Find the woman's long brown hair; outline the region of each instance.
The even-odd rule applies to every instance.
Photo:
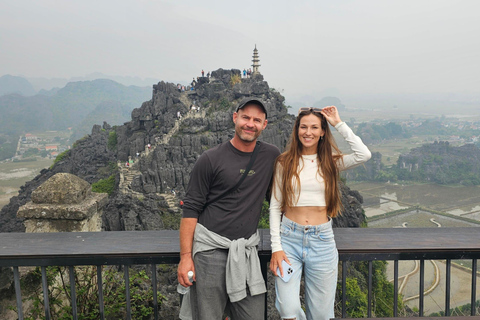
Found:
[[[298,190],[301,190],[301,185],[298,173],[302,168],[300,166],[300,159],[302,155],[302,144],[299,140],[298,134],[301,119],[305,116],[312,114],[320,118],[322,129],[325,135],[319,140],[317,152],[318,173],[322,175],[325,183],[325,195],[327,214],[331,217],[335,217],[340,213],[342,206],[338,182],[339,178],[339,170],[337,165],[337,161],[342,161],[342,155],[336,144],[325,118],[321,113],[311,110],[300,113],[295,122],[294,127],[285,151],[278,157],[274,168],[274,185],[279,178],[281,182],[280,189],[282,196],[281,206],[283,211],[288,207],[294,207],[298,200],[294,194],[294,186],[298,186]],[[276,175],[280,172],[279,176]]]

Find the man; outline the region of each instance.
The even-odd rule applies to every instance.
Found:
[[[197,161],[192,172],[184,201],[183,214],[180,229],[180,254],[181,258],[178,268],[178,280],[181,285],[191,287],[190,302],[194,319],[204,320],[221,319],[226,309],[232,320],[264,319],[265,283],[262,275],[256,246],[259,240],[257,227],[264,198],[271,181],[275,159],[280,153],[277,147],[256,140],[267,125],[267,112],[263,103],[257,99],[247,99],[239,104],[233,116],[235,127],[234,137],[230,140],[204,152]],[[251,168],[240,186],[217,201],[205,205],[235,186],[245,172],[255,148],[258,148],[258,154]],[[194,271],[193,282],[188,279],[188,271]]]

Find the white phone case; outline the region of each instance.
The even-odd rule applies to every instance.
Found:
[[[283,276],[283,277],[281,276],[279,267],[278,269],[277,267],[277,274],[284,282],[288,282],[293,274],[294,272],[294,271],[293,267],[288,264],[285,260],[282,260]]]

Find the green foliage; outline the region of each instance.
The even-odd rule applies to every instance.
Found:
[[[12,136],[4,135],[0,134],[0,161],[3,160],[13,157],[15,154],[17,146],[18,136]]]
[[[98,175],[102,178],[108,177],[112,175],[113,174],[115,174],[118,168],[118,166],[116,162],[109,162],[107,166],[99,168],[97,171]]]
[[[406,132],[400,125],[393,122],[390,122],[384,125],[381,125],[373,123],[366,123],[364,122],[359,125],[357,129],[357,133],[362,139],[366,144],[392,139],[399,138],[406,138],[411,136],[410,133]]]
[[[450,316],[470,316],[471,312],[471,304],[469,303],[464,305],[450,309]],[[429,317],[445,317],[445,312],[443,311],[439,311],[441,312],[430,313]],[[476,314],[480,314],[480,300],[477,300],[475,303]]]
[[[81,138],[77,140],[73,143],[72,148],[76,148],[80,143],[88,138],[88,135],[86,135]]]
[[[357,279],[353,278],[346,278],[346,305],[347,313],[349,317],[358,318],[362,318],[366,317],[368,308],[368,302],[367,293],[363,292],[358,284]]]
[[[100,318],[98,296],[97,267],[88,266],[84,267],[75,267],[74,272],[77,301],[78,320],[95,320]],[[68,320],[72,318],[71,296],[68,269],[64,267],[47,267],[48,294],[52,319]],[[126,319],[126,289],[123,272],[119,272],[112,267],[105,267],[102,277],[104,298],[105,316],[111,319]],[[153,313],[153,292],[150,279],[144,270],[137,271],[129,268],[129,282],[132,319],[148,319]],[[25,312],[25,320],[45,319],[43,294],[41,287],[41,272],[39,266],[22,281],[22,285],[29,294],[27,299],[31,301],[32,307]],[[157,298],[160,304],[165,298],[157,292]]]
[[[258,226],[259,229],[269,229],[269,203],[265,200],[264,199],[262,206],[260,218]]]
[[[113,194],[115,187],[115,175],[113,174],[106,179],[102,179],[92,184],[92,191],[98,193],[106,193],[109,195]]]
[[[425,182],[432,182],[440,184],[461,184],[467,186],[480,185],[480,162],[479,160],[480,150],[473,145],[467,145],[459,147],[455,147],[446,142],[441,141],[430,144],[426,144],[419,148],[412,149],[408,155],[402,155],[399,159],[396,166],[389,171],[396,175],[401,180],[405,180]]]
[[[231,105],[231,104],[227,98],[223,97],[219,100],[218,105],[218,109],[221,110],[225,110],[225,111],[230,109]]]
[[[117,146],[117,136],[116,131],[111,131],[110,133],[109,131],[107,146],[109,150],[116,150]]]
[[[350,317],[366,317],[368,306],[368,298],[367,300],[368,286],[367,282],[368,276],[368,261],[349,262],[347,267],[346,292],[347,298],[346,302],[347,306],[347,312]],[[393,317],[393,308],[394,290],[393,285],[388,280],[385,273],[386,269],[386,261],[372,261],[373,266],[372,282],[373,290],[372,289],[373,300],[372,311],[376,317]],[[399,310],[404,309],[401,296],[399,296],[398,303]],[[336,298],[341,302],[341,296]],[[341,288],[341,282],[339,282],[339,288]]]
[[[181,215],[174,213],[167,212],[163,212],[159,215],[161,215],[161,219],[163,223],[163,229],[170,230],[179,230],[180,227]]]
[[[35,156],[39,154],[39,150],[36,148],[30,148],[28,149],[24,152],[23,157],[28,157]]]
[[[66,159],[70,156],[70,150],[65,150],[65,151],[57,155],[57,156],[54,161],[54,164],[56,164],[56,163]]]
[[[240,83],[241,83],[241,78],[240,74],[232,74],[230,80],[230,84],[232,88],[235,84]]]

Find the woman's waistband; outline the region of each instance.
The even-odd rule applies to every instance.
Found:
[[[302,225],[295,222],[291,220],[284,215],[282,218],[282,224],[284,224],[284,226],[288,226],[293,229],[291,230],[298,231],[317,233],[332,230],[332,220],[330,217],[328,222],[322,224],[316,225]]]

